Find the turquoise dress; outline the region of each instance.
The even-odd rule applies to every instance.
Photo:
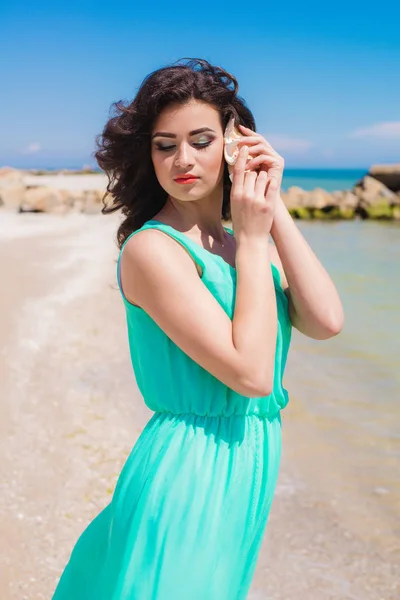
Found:
[[[148,407],[154,412],[134,446],[121,472],[111,501],[83,532],[77,541],[52,600],[245,600],[250,587],[277,481],[281,450],[281,411],[289,400],[282,381],[291,335],[287,299],[281,287],[279,270],[271,264],[277,300],[278,326],[273,393],[267,397],[248,398],[229,388],[185,354],[142,309],[129,303],[121,291],[126,312],[131,358],[138,386]],[[156,220],[150,220],[134,233],[149,228],[158,228],[183,245],[201,269],[203,282],[232,320],[235,304],[236,270],[222,258],[208,251],[179,231]],[[117,269],[119,285],[119,266],[122,247]]]

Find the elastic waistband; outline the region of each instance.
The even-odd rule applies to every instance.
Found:
[[[157,415],[165,415],[166,417],[177,418],[179,417],[184,418],[186,417],[200,419],[223,419],[227,420],[232,419],[255,418],[263,421],[266,420],[270,421],[276,418],[280,418],[280,410],[275,413],[271,415],[262,415],[255,413],[234,414],[230,415],[213,415],[193,413],[176,413],[172,411],[155,411],[154,414]]]

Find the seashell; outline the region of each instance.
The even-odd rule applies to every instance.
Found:
[[[239,149],[237,146],[238,141],[244,136],[238,131],[235,125],[235,120],[232,116],[226,127],[224,134],[224,155],[226,162],[230,165],[234,165],[237,159],[239,153]]]
[[[224,136],[224,158],[228,165],[229,177],[232,182],[233,171],[233,167],[235,164],[239,154],[239,149],[237,145],[240,139],[244,137],[236,127],[234,117],[231,117],[225,129]],[[247,161],[251,160],[253,157],[249,154]],[[249,170],[244,171],[248,172]]]

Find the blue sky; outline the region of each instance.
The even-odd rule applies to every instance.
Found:
[[[21,167],[78,167],[93,163],[94,138],[104,127],[112,102],[121,99],[132,99],[143,78],[150,72],[183,57],[201,57],[228,70],[239,80],[239,92],[255,115],[257,128],[285,158],[287,168],[303,167],[366,168],[377,162],[400,162],[400,2],[355,2],[339,0],[331,3],[249,2],[159,2],[118,1],[22,2],[16,1],[0,8],[1,33],[0,164]]]

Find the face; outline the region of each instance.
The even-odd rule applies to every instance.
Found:
[[[151,154],[156,176],[161,186],[171,197],[181,201],[197,200],[209,196],[218,189],[222,193],[224,162],[223,151],[224,147],[223,132],[218,111],[208,104],[197,101],[192,101],[184,106],[171,106],[164,109],[155,122],[152,133]],[[197,177],[196,181],[182,184],[175,181],[176,178],[190,173]]]

